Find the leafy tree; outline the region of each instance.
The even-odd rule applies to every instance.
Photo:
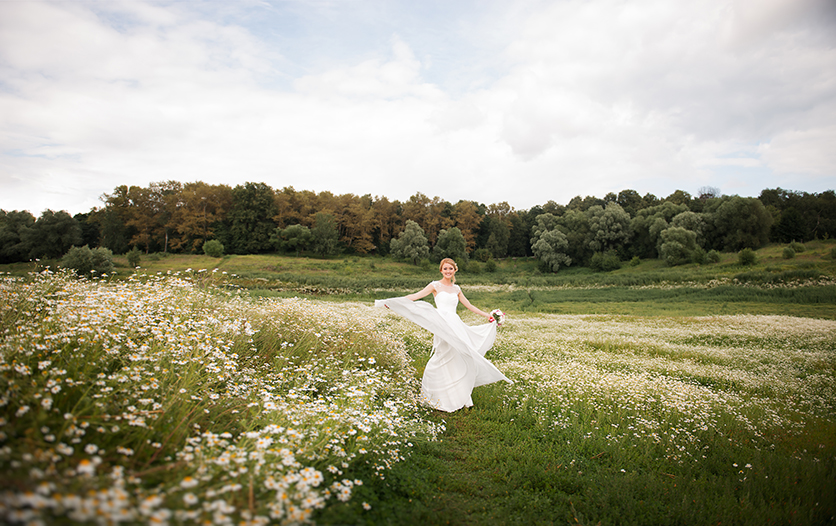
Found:
[[[415,264],[428,257],[430,252],[427,239],[422,228],[415,222],[407,219],[404,231],[396,238],[391,239],[390,243],[390,247],[392,255],[397,258],[410,261]]]
[[[503,210],[496,205],[491,205],[482,220],[479,227],[479,233],[477,237],[477,250],[486,250],[493,256],[498,258],[503,257],[507,254],[508,243],[510,236],[509,220]],[[497,209],[502,210],[498,214]]]
[[[29,249],[29,257],[33,259],[42,258],[59,258],[73,246],[81,243],[81,229],[77,221],[65,211],[54,212],[46,209],[34,223],[22,233],[22,239]]]
[[[777,188],[763,190],[759,199],[770,212],[774,219],[770,236],[775,241],[782,241],[786,242],[793,239],[800,241],[807,241],[817,238],[836,237],[836,192],[829,190],[818,194],[793,191]],[[789,211],[794,208],[794,212]]]
[[[125,225],[135,228],[135,232],[129,242],[133,246],[140,245],[144,246],[146,255],[150,252],[152,243],[160,226],[160,203],[157,195],[152,188],[144,188],[137,186],[129,186],[127,195],[130,201],[128,219]]]
[[[697,246],[701,246],[703,243],[706,224],[702,215],[691,211],[687,211],[674,216],[670,223],[673,227],[680,227],[695,233]]]
[[[438,197],[431,199],[421,193],[417,193],[402,205],[402,220],[412,220],[419,224],[424,231],[428,241],[432,244],[436,242],[439,232],[443,229],[448,229],[456,223],[453,218],[454,212],[454,207],[446,201],[442,200]]]
[[[150,183],[147,188],[132,186],[128,188],[127,193],[129,204],[126,225],[136,229],[129,242],[135,246],[139,245],[144,246],[146,254],[153,250],[161,250],[167,254],[171,236],[174,229],[172,219],[181,200],[182,184],[176,181]]]
[[[568,266],[572,263],[572,258],[567,255],[569,247],[569,241],[566,235],[558,227],[558,219],[550,213],[546,213],[537,216],[537,222],[532,231],[531,246],[534,254],[548,271],[557,272],[561,265]]]
[[[466,264],[469,259],[466,241],[461,231],[457,226],[452,228],[440,231],[435,245],[433,248],[433,256],[438,261],[445,258],[451,258],[461,264]]]
[[[532,245],[546,232],[557,228],[559,224],[560,219],[551,213],[548,212],[537,215],[535,222],[531,229],[531,235],[532,237],[530,241]]]
[[[624,211],[628,213],[633,218],[639,210],[643,208],[643,199],[637,191],[630,189],[620,191],[615,202],[621,206]]]
[[[816,210],[817,220],[813,232],[813,237],[825,239],[836,237],[836,191],[832,190],[827,190],[817,195]]]
[[[566,253],[573,263],[580,265],[588,261],[593,252],[589,243],[590,233],[589,216],[580,210],[574,209],[568,209],[561,217],[557,218],[557,224],[560,230],[566,237],[569,243]]]
[[[803,218],[796,208],[790,207],[780,213],[780,218],[775,226],[775,241],[787,243],[796,240],[804,240],[806,236],[806,230]]]
[[[574,210],[584,212],[594,206],[599,206],[604,207],[607,203],[602,199],[592,196],[587,196],[583,198],[577,196],[572,198],[566,207],[567,210]]]
[[[638,211],[636,216],[631,219],[631,229],[633,236],[630,248],[631,253],[642,258],[656,258],[658,255],[659,235],[667,228],[674,217],[681,213],[689,211],[687,205],[677,205],[671,202],[666,202],[662,204],[644,208]]]
[[[473,202],[461,200],[454,206],[453,217],[456,226],[466,240],[467,252],[470,253],[476,248],[476,239],[478,231],[482,218],[478,212],[476,205]]]
[[[224,221],[228,212],[232,208],[233,198],[233,191],[228,185],[209,185],[202,182],[186,183],[177,197],[171,199],[176,202],[169,222],[175,233],[171,241],[171,247],[175,250],[197,251],[206,241],[215,237],[224,229]],[[269,208],[263,211],[269,214]]]
[[[377,198],[372,205],[372,219],[371,223],[372,241],[380,255],[385,255],[389,253],[390,246],[390,242],[395,236],[397,231],[402,223],[398,211],[399,202],[390,202],[386,197]]]
[[[515,257],[525,257],[532,254],[530,246],[530,234],[532,225],[527,222],[524,215],[515,212],[510,215],[510,220],[509,236],[507,250],[508,255]]]
[[[219,233],[218,237],[230,253],[237,254],[249,254],[269,251],[272,247],[271,236],[274,232],[276,227],[273,217],[277,215],[277,211],[272,188],[264,183],[256,183],[248,182],[243,185],[236,186],[232,191],[232,206],[226,218],[224,231]],[[336,225],[334,231],[336,236]]]
[[[98,246],[100,239],[99,225],[92,219],[92,213],[80,213],[73,216],[73,217],[78,223],[81,230],[82,243],[91,246]]]
[[[573,260],[566,253],[569,246],[567,236],[557,229],[544,232],[539,236],[532,239],[532,250],[535,256],[552,272],[557,272],[561,265],[569,266]]]
[[[588,209],[586,213],[589,218],[589,226],[590,236],[589,245],[592,250],[598,252],[604,252],[621,248],[631,237],[630,223],[631,219],[621,206],[614,202],[609,202],[605,208],[594,206]]]
[[[665,202],[669,202],[678,205],[683,205],[689,208],[692,201],[691,195],[687,192],[680,190],[675,190],[672,194],[665,198]]]
[[[311,231],[307,226],[296,224],[282,229],[277,229],[277,234],[274,243],[277,247],[289,251],[295,251],[297,256],[310,245],[313,239],[313,235]]]
[[[136,228],[127,224],[131,218],[131,200],[128,194],[128,189],[127,185],[116,186],[112,194],[105,194],[101,197],[105,204],[104,208],[92,211],[90,219],[98,225],[101,234],[100,245],[110,249],[113,253],[122,254],[128,251],[130,246],[129,241],[136,233]]]
[[[371,252],[375,247],[372,236],[373,220],[372,200],[370,195],[359,197],[352,194],[341,195],[341,206],[342,212],[339,224],[342,242],[347,249],[357,253],[363,254]]]
[[[691,262],[697,247],[696,240],[697,234],[693,231],[677,226],[671,226],[661,232],[660,258],[664,260],[669,266],[675,266]]]
[[[727,251],[737,251],[743,248],[757,248],[767,243],[772,219],[761,201],[755,198],[744,198],[737,196],[730,196],[710,202],[706,207],[706,218],[708,225],[708,235],[710,245],[715,248],[722,248]]]
[[[312,239],[312,247],[313,251],[321,256],[335,254],[338,250],[338,242],[339,236],[336,222],[334,216],[328,213],[320,212],[315,215],[315,226],[311,229]]]
[[[35,223],[35,219],[33,215],[27,211],[14,211],[8,212],[0,210],[0,263],[8,263],[26,261],[29,259],[30,248],[23,238],[25,232],[29,230]]]

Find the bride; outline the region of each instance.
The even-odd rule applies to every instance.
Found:
[[[433,333],[433,354],[426,366],[422,381],[422,399],[432,407],[449,412],[472,406],[471,392],[474,387],[503,380],[512,384],[484,355],[496,339],[497,324],[491,315],[472,305],[455,282],[456,264],[451,258],[444,258],[440,264],[441,280],[434,281],[418,292],[405,296],[375,301],[375,307],[386,307]],[[468,327],[457,315],[456,309],[459,302],[471,311],[489,319],[491,323]],[[426,302],[415,302],[431,293],[435,296],[436,309]]]

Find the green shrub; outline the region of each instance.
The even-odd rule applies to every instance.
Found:
[[[497,268],[497,264],[495,260],[491,259],[490,259],[486,262],[485,266],[485,270],[490,273],[492,273],[496,272]]]
[[[224,245],[220,241],[216,240],[208,240],[203,245],[203,250],[206,255],[213,257],[222,257],[224,253]]]
[[[481,264],[477,261],[474,260],[467,263],[466,270],[467,273],[477,274],[481,273],[482,269],[482,268]]]
[[[633,256],[629,263],[631,267],[633,267],[638,266],[641,262],[641,260],[639,256]]]
[[[796,252],[792,247],[788,246],[783,249],[782,254],[783,259],[791,259],[795,257],[796,253]]]
[[[136,268],[140,265],[141,257],[141,253],[135,245],[127,254],[127,259],[129,264],[132,268]]]
[[[757,261],[757,257],[754,251],[750,248],[743,248],[738,254],[738,262],[740,265],[747,266],[755,264]]]
[[[491,255],[490,251],[484,248],[480,248],[475,250],[472,257],[477,261],[486,262],[490,259]]]
[[[76,274],[80,276],[89,276],[92,274],[105,274],[113,271],[112,253],[108,248],[100,247],[92,250],[86,245],[82,247],[77,247],[73,246],[63,257],[61,261],[61,266],[67,268],[75,270]]]
[[[692,254],[692,261],[697,264],[701,265],[705,263],[707,255],[705,250],[701,247],[697,247]]]
[[[596,252],[590,260],[590,267],[594,270],[607,272],[621,268],[621,262],[616,251],[611,250],[606,253]]]
[[[716,250],[712,249],[706,254],[705,261],[708,263],[717,263],[719,262],[721,258],[720,253]]]
[[[796,253],[801,253],[805,251],[806,249],[805,245],[803,243],[794,241],[788,246]]]

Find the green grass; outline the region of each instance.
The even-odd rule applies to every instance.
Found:
[[[491,386],[477,389],[473,409],[435,417],[446,424],[448,432],[442,441],[418,444],[408,462],[398,465],[382,484],[364,496],[373,506],[373,512],[360,515],[338,506],[325,512],[322,523],[430,525],[440,524],[718,524],[826,524],[834,520],[836,496],[832,480],[836,470],[832,437],[823,449],[814,437],[785,439],[775,451],[764,452],[742,443],[729,444],[729,439],[710,431],[700,438],[707,455],[697,464],[680,465],[657,457],[659,447],[640,440],[610,445],[588,418],[577,418],[570,429],[556,430],[537,421],[545,409],[539,404],[510,408],[504,405],[502,387]],[[832,422],[821,429],[823,435],[836,433]],[[617,416],[606,423],[624,423]]]
[[[718,314],[771,314],[836,319],[836,262],[828,257],[836,241],[816,241],[807,244],[807,250],[790,261],[782,259],[782,245],[771,245],[757,251],[758,264],[746,267],[737,264],[737,254],[723,254],[720,263],[668,268],[661,260],[642,260],[638,266],[627,265],[613,272],[597,273],[587,268],[570,267],[552,275],[541,273],[535,260],[523,258],[500,260],[496,273],[460,271],[459,280],[469,298],[477,305],[500,306],[512,312],[542,312],[572,314],[622,314],[694,316]],[[344,256],[328,258],[300,257],[273,254],[212,257],[200,255],[160,255],[143,256],[141,273],[153,274],[212,268],[235,276],[233,282],[257,297],[306,297],[340,301],[349,300],[368,301],[418,290],[438,275],[433,264],[421,267],[374,256]],[[0,270],[22,276],[35,268],[32,264],[0,265]],[[117,277],[133,274],[123,257],[116,257]]]

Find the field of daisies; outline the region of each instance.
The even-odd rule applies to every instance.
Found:
[[[206,283],[213,277],[202,274],[153,276],[112,283],[81,280],[47,271],[32,279],[7,278],[0,289],[2,344],[0,351],[0,468],[4,474],[0,496],[0,517],[6,523],[51,524],[61,520],[73,523],[298,524],[310,520],[314,512],[334,502],[348,502],[369,477],[384,477],[392,464],[403,461],[413,440],[433,440],[444,430],[425,419],[416,402],[417,382],[404,344],[388,332],[375,330],[375,320],[362,305],[336,307],[300,300],[254,302]]]
[[[431,444],[441,448],[450,434],[447,417],[422,407],[417,398],[422,364],[427,360],[431,336],[391,313],[364,303],[341,303],[299,299],[251,299],[211,271],[140,275],[121,281],[82,280],[49,270],[24,278],[7,276],[0,283],[0,470],[0,521],[13,524],[298,524],[335,521],[385,523],[386,515],[376,488],[383,488]],[[650,474],[692,511],[656,515],[682,524],[683,517],[716,523],[716,516],[698,510],[727,505],[726,524],[752,510],[777,523],[819,524],[834,520],[836,465],[836,321],[774,316],[678,317],[579,316],[511,313],[489,357],[514,383],[477,388],[473,399],[518,438],[521,425],[543,442],[517,441],[518,455],[548,455],[545,474],[526,468],[527,485],[537,476],[543,478],[542,504],[530,516],[541,523],[581,522],[581,510],[596,523],[628,524],[628,514],[596,517],[596,509],[617,504],[594,500],[607,491],[614,496],[631,484],[648,491]],[[488,458],[485,477],[511,486],[522,472],[498,473],[496,458]],[[715,485],[729,503],[697,502],[697,496],[711,496]],[[417,524],[433,522],[417,510],[404,512]],[[394,490],[404,498],[389,506],[411,506],[408,489]],[[430,516],[441,523],[454,518],[437,507]],[[493,521],[498,525],[518,516],[513,510]],[[560,492],[573,496],[560,513]]]

